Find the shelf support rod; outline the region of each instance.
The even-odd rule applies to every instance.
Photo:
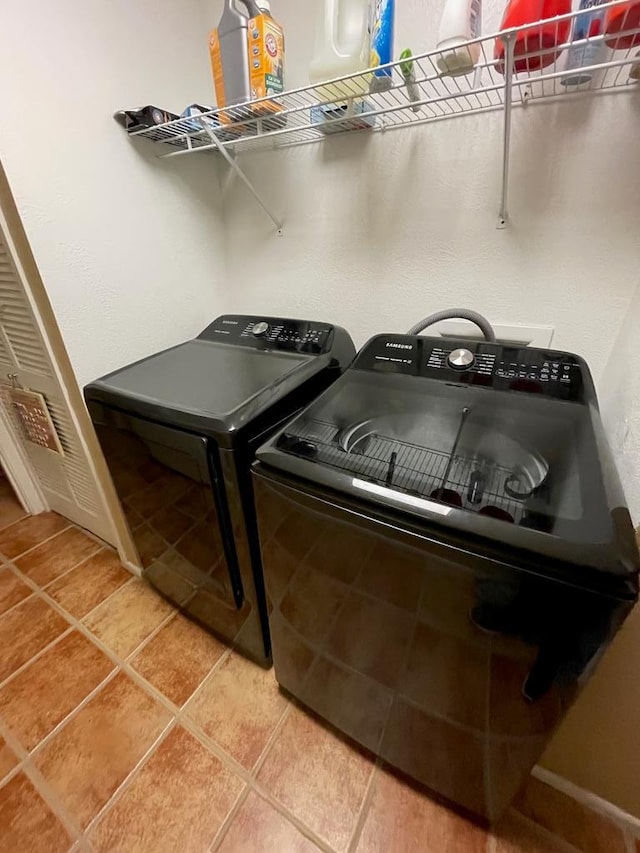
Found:
[[[515,33],[509,33],[501,36],[506,43],[505,58],[505,86],[503,140],[503,161],[501,201],[497,228],[502,229],[506,227],[508,219],[508,201],[510,157],[511,121],[512,107]]]
[[[275,225],[279,235],[282,235],[283,222],[274,215],[269,207],[258,192],[250,180],[238,164],[235,158],[231,156],[224,146],[222,145],[214,131],[205,124],[205,129],[210,138],[231,168],[240,179],[244,183],[260,206]]]

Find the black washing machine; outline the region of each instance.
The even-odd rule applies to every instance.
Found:
[[[310,708],[389,763],[465,809],[493,821],[508,806],[638,596],[638,552],[630,518],[603,434],[592,378],[583,359],[566,353],[387,334],[370,340],[345,375],[258,451],[254,478],[276,677],[282,686]]]
[[[84,388],[85,398],[147,579],[183,611],[260,663],[270,662],[270,647],[250,472],[255,448],[275,429],[330,385],[351,361],[356,353],[349,335],[339,327],[319,322],[231,315],[218,318],[198,338],[145,359],[101,378]]]

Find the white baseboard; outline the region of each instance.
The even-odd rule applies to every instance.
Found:
[[[592,810],[607,817],[619,825],[631,830],[640,837],[640,819],[628,813],[601,797],[576,785],[570,781],[538,765],[531,771],[534,777],[563,793]]]
[[[142,571],[139,567],[129,561],[125,561],[121,560],[122,565],[136,577],[142,578]]]

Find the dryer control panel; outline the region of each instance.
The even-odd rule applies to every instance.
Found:
[[[267,317],[256,317],[244,315],[224,315],[216,320],[199,335],[199,339],[220,342],[260,350],[297,352],[302,354],[319,355],[328,351],[331,347],[334,329],[333,325],[301,320]]]
[[[564,400],[580,401],[584,399],[585,377],[590,374],[584,361],[576,355],[556,351],[489,343],[400,335],[380,335],[368,342],[358,355],[354,367],[361,369],[426,377],[442,381],[485,387],[498,390],[540,394]]]

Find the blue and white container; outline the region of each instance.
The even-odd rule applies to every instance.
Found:
[[[591,82],[593,72],[587,67],[599,64],[604,50],[604,43],[601,37],[603,35],[605,12],[597,8],[609,0],[581,0],[579,9],[582,13],[574,19],[571,38],[571,42],[584,42],[573,46],[568,50],[566,68],[569,73],[560,79],[563,86],[575,86]]]
[[[370,67],[375,69],[370,85],[370,91],[374,93],[388,90],[393,87],[392,70],[388,68],[379,68],[393,61],[395,18],[395,0],[370,0],[370,20],[369,25],[371,45],[370,54]]]

